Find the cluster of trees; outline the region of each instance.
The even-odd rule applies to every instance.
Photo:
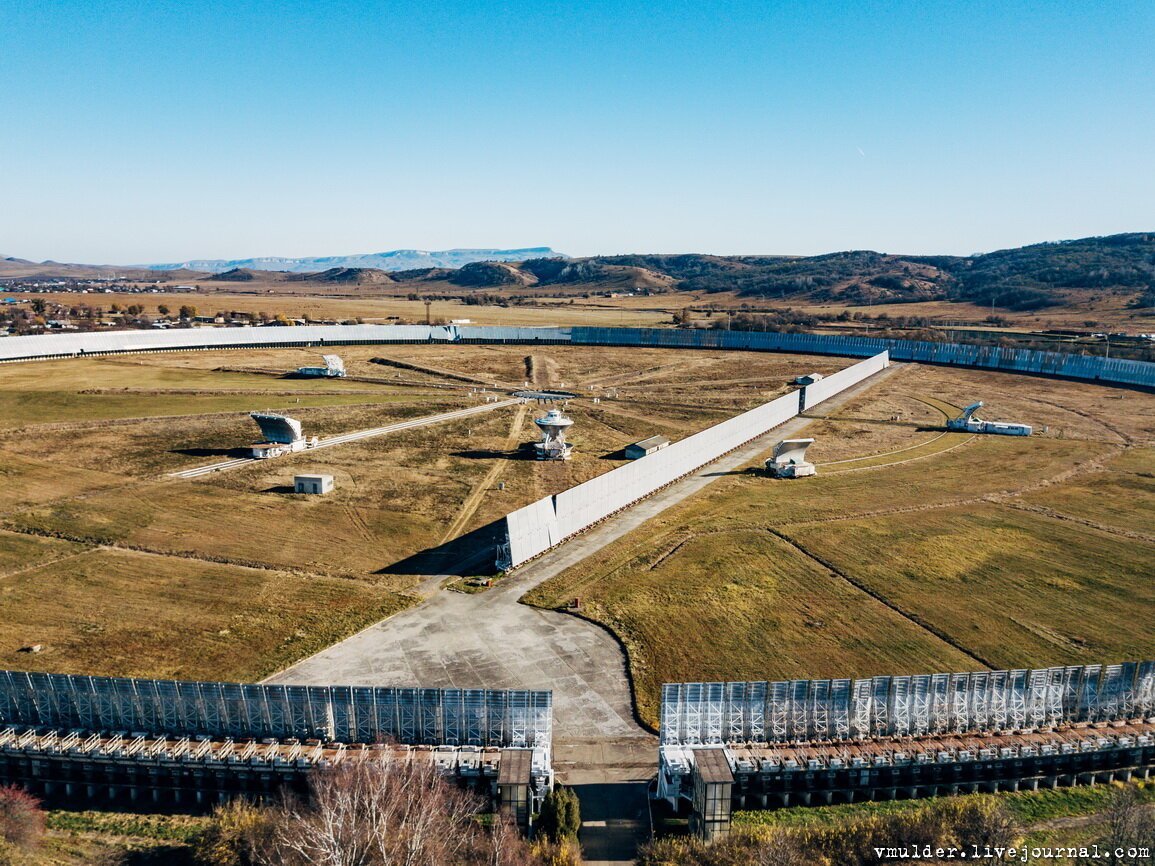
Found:
[[[289,798],[265,808],[237,800],[215,812],[211,826],[196,844],[196,862],[202,866],[309,866],[327,864],[358,866],[574,866],[581,861],[575,838],[578,819],[573,792],[560,791],[551,795],[542,814],[542,831],[533,843],[526,841],[507,817],[480,814],[483,803],[475,796],[446,782],[433,766],[414,762],[380,762],[362,761],[322,770],[312,775],[308,800]]]
[[[873,325],[880,331],[897,331],[926,330],[931,336],[914,338],[939,340],[948,338],[940,332],[932,330],[934,323],[928,317],[903,315],[893,316],[883,312],[873,316],[862,312],[814,313],[799,311],[792,308],[768,310],[754,310],[744,305],[727,317],[724,310],[708,309],[704,312],[712,329],[726,329],[744,331],[800,332],[810,329],[823,322],[859,322],[865,325]],[[690,325],[694,322],[694,310],[689,308],[673,313],[673,324]],[[903,338],[911,338],[911,334],[903,334]]]
[[[415,762],[362,762],[341,764],[312,774],[308,799],[285,797],[273,805],[261,806],[238,799],[216,809],[207,828],[192,842],[191,848],[165,847],[142,857],[131,851],[106,850],[100,866],[125,866],[144,862],[188,866],[505,866],[576,866],[582,861],[575,836],[580,823],[576,795],[562,788],[548,795],[536,840],[529,843],[507,817],[482,814],[482,800],[446,781],[432,765]],[[45,815],[36,799],[17,787],[0,787],[0,866],[32,866],[45,833]]]
[[[507,299],[501,296],[482,292],[465,295],[461,299],[462,303],[466,305],[507,307],[509,304]]]
[[[575,792],[561,787],[547,796],[537,824],[537,839],[527,842],[507,818],[481,814],[482,801],[446,781],[432,766],[415,762],[365,762],[342,764],[313,774],[307,800],[288,797],[264,807],[238,800],[217,809],[207,827],[187,849],[166,848],[162,862],[198,866],[579,866],[582,857],[575,838],[581,821]],[[1056,862],[1045,852],[1061,843],[1040,840],[1038,831],[1026,838],[997,796],[969,796],[929,801],[901,811],[836,818],[785,829],[759,825],[736,828],[730,837],[708,845],[685,835],[654,840],[639,851],[638,866],[871,866],[928,859],[914,852],[954,849],[968,852],[1016,848],[1015,862]],[[1107,806],[1078,835],[1078,845],[1108,853],[1105,858],[1120,866],[1148,865],[1155,846],[1155,819],[1150,792],[1131,784],[1118,786]],[[32,866],[45,834],[45,816],[36,799],[17,787],[0,787],[0,865]],[[101,866],[123,866],[144,861],[110,853]],[[1082,866],[1103,860],[1094,855],[1060,860]]]
[[[966,258],[944,257],[912,257],[912,261],[924,262],[941,268],[952,276],[949,297],[1018,310],[1033,310],[1062,303],[1061,289],[1103,289],[1130,292],[1155,286],[1155,233],[1131,233],[1111,236],[1038,244]]]
[[[17,334],[35,333],[41,331],[53,320],[65,322],[82,331],[96,330],[99,323],[111,317],[120,323],[141,327],[151,326],[156,319],[146,311],[144,305],[137,303],[124,305],[114,302],[107,308],[80,303],[76,304],[60,304],[41,297],[33,297],[26,308],[13,306],[0,308],[0,322]],[[177,315],[181,321],[186,322],[197,316],[196,306],[182,305]],[[161,318],[169,318],[171,311],[167,305],[160,304],[157,311]]]
[[[788,309],[759,313],[739,312],[726,317],[720,316],[714,317],[711,325],[712,329],[726,329],[738,331],[768,331],[797,333],[813,327],[818,321],[817,316]]]
[[[1138,309],[1155,309],[1155,288],[1149,287],[1132,301],[1131,306]]]

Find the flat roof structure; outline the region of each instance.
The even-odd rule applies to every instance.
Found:
[[[532,750],[521,748],[507,748],[501,750],[501,757],[498,774],[498,785],[522,785],[529,784],[532,774]]]
[[[734,781],[734,776],[724,748],[719,747],[695,749],[694,756],[694,764],[698,775],[705,784],[729,783]]]
[[[334,476],[326,474],[299,474],[294,477],[294,492],[299,493],[321,494],[331,492],[334,488]]]
[[[649,450],[664,447],[670,444],[669,438],[663,435],[655,435],[639,441],[630,446]]]

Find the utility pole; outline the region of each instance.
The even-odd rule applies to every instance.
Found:
[[[431,315],[430,310],[432,301],[429,299],[425,299],[424,302],[426,309],[426,325],[431,325]]]

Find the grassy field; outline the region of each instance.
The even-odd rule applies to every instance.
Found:
[[[1017,829],[1019,847],[1089,846],[1108,837],[1117,797],[1127,788],[1136,793],[1136,806],[1149,810],[1155,807],[1155,785],[1149,782],[1134,782],[1086,787],[1076,787],[1047,790],[968,795],[967,800],[999,805]],[[796,807],[770,811],[736,812],[734,816],[734,832],[762,836],[783,832],[851,831],[870,821],[895,816],[924,814],[938,805],[941,800],[907,800],[820,807]],[[1065,857],[1059,860],[1031,856],[1030,863],[1075,862]],[[1102,858],[1110,860],[1107,850],[1103,850]]]
[[[599,584],[574,586],[569,596],[581,596],[583,615],[608,624],[629,648],[639,710],[644,719],[656,722],[661,683],[669,681],[762,679],[770,669],[783,677],[836,676],[851,670],[870,674],[930,667],[953,670],[974,665],[967,656],[859,591],[787,543],[763,531],[720,528],[694,534],[668,548],[646,548],[653,558],[612,558],[613,567],[599,573]],[[687,650],[687,643],[702,640],[710,651]]]
[[[192,846],[211,821],[207,816],[138,814],[120,812],[74,811],[49,811],[46,817],[46,835],[37,851],[19,860],[20,866],[79,866],[97,863],[131,863],[140,866],[169,866],[193,863]]]
[[[841,360],[650,350],[492,347],[343,347],[350,380],[285,379],[280,374],[316,360],[316,352],[284,349],[148,355],[0,367],[0,589],[0,661],[7,667],[114,674],[250,678],[269,673],[408,605],[423,574],[407,574],[397,563],[497,519],[510,511],[621,465],[623,445],[660,432],[677,439],[782,392],[801,369],[838,370]],[[538,438],[531,419],[545,410],[537,405],[505,408],[471,418],[315,452],[307,452],[189,481],[167,478],[166,473],[220,460],[256,440],[257,429],[246,414],[253,409],[279,409],[301,419],[308,435],[331,435],[482,403],[485,397],[462,378],[510,389],[529,383],[600,396],[573,402],[575,459],[561,466],[527,460],[521,446]],[[295,472],[332,473],[337,490],[323,498],[289,494]],[[19,653],[20,646],[44,643],[42,655]],[[380,356],[402,363],[404,368],[373,363]],[[707,393],[693,383],[712,381]]]
[[[676,439],[786,391],[794,374],[839,370],[843,359],[761,354],[557,347],[395,346],[342,349],[353,381],[296,380],[279,375],[316,359],[305,350],[222,351],[0,367],[0,594],[0,654],[8,667],[197,677],[257,677],[304,656],[410,603],[423,574],[406,574],[397,564],[537,499],[621,465],[623,445],[658,432]],[[809,482],[779,484],[746,472],[732,475],[534,592],[532,602],[551,607],[580,595],[585,615],[610,625],[627,644],[643,715],[653,722],[657,690],[664,680],[850,675],[1113,658],[1141,654],[1154,636],[1134,610],[1150,610],[1153,549],[1155,397],[1088,386],[965,371],[907,367],[880,387],[811,423],[820,475]],[[212,462],[255,440],[249,409],[281,408],[302,419],[308,435],[331,435],[479,403],[484,397],[462,378],[499,387],[568,388],[590,396],[570,403],[576,459],[558,466],[525,459],[520,446],[535,439],[536,406],[509,409],[185,482],[163,477],[167,472]],[[947,434],[935,429],[953,409],[981,397],[991,405],[986,417],[1027,421],[1048,432],[1028,440]],[[334,474],[338,489],[324,498],[288,494],[294,472]],[[15,650],[32,642],[48,647],[35,657]],[[406,366],[373,364],[383,356]]]
[[[379,580],[335,578],[263,568],[246,568],[178,557],[163,557],[126,550],[95,549],[59,562],[0,577],[0,653],[4,667],[57,672],[98,672],[105,675],[195,678],[207,676],[245,681],[266,675],[347,635],[365,623],[378,620],[402,608],[409,601]],[[40,643],[46,650],[36,655],[15,652],[18,647]]]
[[[249,284],[240,292],[235,286],[203,283],[201,293],[161,293],[153,294],[117,293],[95,295],[20,293],[20,300],[42,297],[51,302],[69,305],[84,303],[109,309],[113,303],[143,306],[147,315],[157,316],[157,306],[167,305],[174,313],[183,305],[193,305],[201,316],[225,312],[283,314],[290,317],[342,321],[360,319],[367,323],[426,323],[426,308],[423,301],[406,299],[409,289],[384,291],[379,287],[349,287],[323,292],[315,285],[301,285],[296,294],[291,283]],[[436,323],[468,318],[472,324],[541,326],[596,325],[620,327],[648,327],[671,324],[671,314],[691,301],[671,296],[619,299],[643,303],[617,303],[618,299],[600,298],[586,300],[579,297],[544,293],[529,303],[506,306],[465,304],[459,300],[434,300],[429,314]],[[459,296],[477,292],[447,283],[431,283],[420,286],[421,294]],[[526,293],[506,291],[506,295]]]
[[[1083,786],[1034,791],[1004,792],[974,796],[993,800],[1001,804],[1019,825],[1027,828],[1058,819],[1092,815],[1107,808],[1121,785],[1110,784],[1093,787]],[[849,824],[859,819],[880,815],[916,811],[926,807],[928,800],[903,800],[895,801],[865,802],[825,807],[795,807],[766,811],[735,812],[734,823],[737,827],[781,829],[828,826],[832,824]],[[1144,803],[1155,803],[1155,785],[1148,783],[1134,783]]]
[[[890,518],[839,521],[819,526],[783,526],[781,531],[805,549],[910,616],[968,649],[990,666],[1002,669],[1029,666],[1036,663],[1063,664],[1148,657],[1155,642],[1155,618],[1132,615],[1136,611],[1155,611],[1155,581],[1151,581],[1155,542],[1123,541],[1116,535],[1049,517],[1002,506],[981,506],[929,510],[901,527],[901,544],[896,544],[896,527]]]
[[[583,615],[610,626],[627,644],[640,715],[655,724],[659,686],[666,681],[851,676],[1109,661],[1149,657],[1155,638],[1155,547],[1150,518],[1155,500],[1155,397],[1069,383],[911,366],[809,428],[820,438],[811,452],[820,469],[816,479],[776,482],[751,473],[732,474],[530,593],[528,603],[557,608],[580,596]],[[981,396],[992,406],[986,418],[1027,421],[1048,432],[1028,439],[937,433],[929,429],[940,404],[964,405]]]

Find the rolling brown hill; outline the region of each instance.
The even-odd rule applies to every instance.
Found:
[[[396,281],[385,271],[374,268],[342,267],[335,267],[321,272],[290,275],[288,281],[327,284],[383,285],[392,284]]]
[[[698,254],[534,258],[521,262],[471,262],[456,270],[438,267],[386,272],[375,268],[337,267],[309,274],[237,268],[214,277],[195,271],[157,271],[53,262],[33,263],[13,257],[0,259],[0,277],[116,278],[144,282],[187,283],[197,281],[284,283],[305,287],[382,286],[418,294],[467,289],[525,290],[532,294],[610,291],[733,293],[743,297],[852,305],[960,301],[1013,310],[1030,310],[1085,301],[1088,296],[1118,296],[1136,308],[1155,307],[1155,233],[1134,233],[1033,245],[971,256],[907,256],[859,250],[804,257],[778,256],[721,256]]]

